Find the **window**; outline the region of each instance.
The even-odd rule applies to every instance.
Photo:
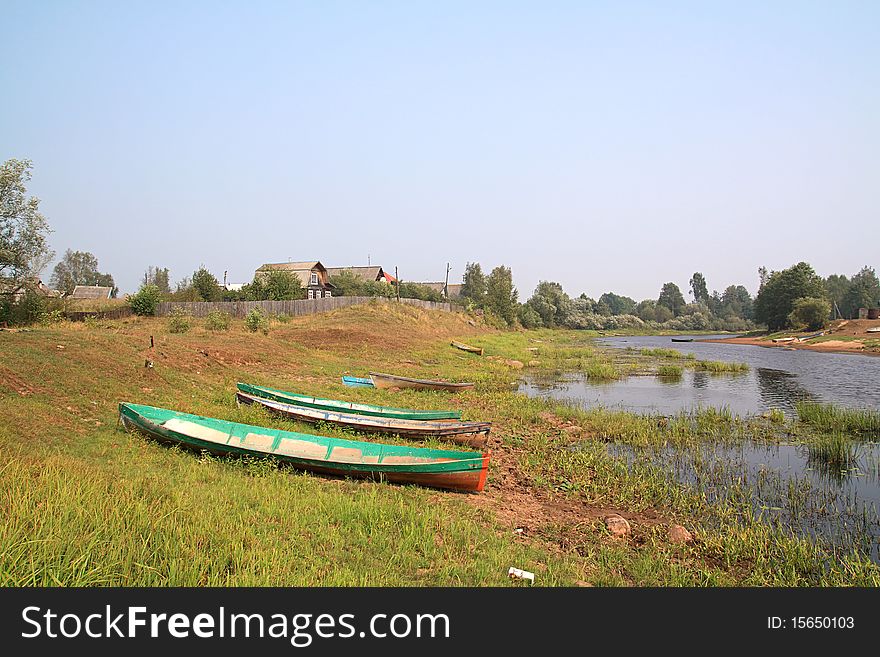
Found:
[[[332,292],[329,290],[327,290],[324,294],[325,297],[327,298],[331,298],[332,296]]]
[[[311,273],[310,284],[313,285],[317,285],[318,283],[318,275],[315,271]]]
[[[308,298],[311,299],[315,298],[315,291],[310,289],[308,291]]]

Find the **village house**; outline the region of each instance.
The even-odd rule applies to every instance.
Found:
[[[460,297],[460,294],[462,286],[461,284],[450,284],[448,285],[443,282],[421,282],[416,284],[429,288],[438,292],[446,299],[452,299]]]
[[[97,286],[98,285],[92,286],[76,285],[72,293],[66,298],[71,299],[107,300],[111,298],[113,287]]]
[[[349,272],[361,280],[367,282],[372,282],[395,283],[397,279],[389,273],[385,272],[381,266],[352,266],[350,267],[335,267],[327,268],[328,275],[331,277],[345,272]]]
[[[272,271],[285,271],[297,276],[306,292],[306,297],[310,299],[319,298],[328,298],[333,296],[332,291],[334,287],[329,282],[328,270],[318,261],[307,261],[303,262],[269,263],[263,265],[256,270],[254,278],[263,280]]]
[[[6,279],[0,279],[0,295],[9,296],[13,302],[19,301],[29,289],[50,298],[58,298],[63,296],[63,293],[48,287],[37,277],[28,278],[24,283],[14,283],[10,280]]]

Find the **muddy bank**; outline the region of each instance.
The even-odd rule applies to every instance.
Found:
[[[821,337],[800,341],[814,333],[790,333],[777,337],[776,341],[767,336],[736,337],[702,340],[708,342],[782,348],[792,350],[802,349],[814,351],[837,353],[855,353],[876,356],[880,355],[880,332],[869,332],[869,330],[880,327],[880,320],[838,320],[830,325]]]

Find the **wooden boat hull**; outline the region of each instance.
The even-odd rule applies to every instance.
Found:
[[[418,389],[425,390],[437,390],[451,392],[456,392],[474,387],[474,383],[451,383],[439,381],[417,379],[392,375],[371,372],[370,377],[375,387],[382,389],[393,388]]]
[[[246,383],[237,383],[238,390],[252,395],[308,408],[380,417],[391,417],[400,419],[423,420],[461,419],[461,411],[427,411],[411,409],[386,407],[328,399],[323,399]]]
[[[485,485],[490,454],[485,452],[442,450],[346,440],[266,428],[123,402],[119,404],[119,415],[126,429],[139,431],[158,440],[218,454],[270,458],[300,469],[339,476],[360,477],[399,483],[411,483],[430,487],[478,493]]]
[[[451,346],[464,351],[477,354],[481,356],[483,355],[483,349],[467,345],[463,343],[452,341]]]
[[[374,387],[372,381],[368,378],[362,378],[350,376],[343,376],[342,380],[345,385],[352,387]]]
[[[673,342],[692,342],[695,340],[692,338],[671,338],[672,343]]]
[[[423,439],[429,437],[435,437],[479,449],[485,447],[491,426],[489,422],[465,422],[454,420],[424,421],[374,417],[310,409],[250,395],[239,391],[236,396],[238,403],[259,405],[274,413],[290,419],[314,424],[324,422],[364,432],[395,434],[411,438]]]

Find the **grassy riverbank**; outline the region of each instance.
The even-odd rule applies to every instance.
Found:
[[[517,394],[513,386],[526,368],[535,372],[580,371],[592,377],[611,379],[665,366],[696,367],[694,361],[669,354],[611,354],[594,346],[587,332],[547,331],[504,333],[469,323],[463,316],[384,304],[369,305],[274,323],[268,335],[248,333],[238,320],[229,331],[211,332],[197,319],[188,333],[170,334],[165,320],[142,318],[41,327],[27,332],[0,332],[0,503],[5,521],[0,528],[0,584],[13,585],[518,585],[505,577],[509,565],[535,571],[540,585],[880,585],[879,569],[857,553],[834,551],[756,519],[748,504],[734,495],[719,504],[697,489],[676,483],[669,473],[647,460],[629,460],[608,449],[609,444],[641,449],[677,444],[684,448],[749,441],[778,442],[786,432],[806,439],[819,431],[806,423],[768,418],[746,422],[719,411],[668,419],[597,410],[589,411]],[[486,492],[474,496],[309,475],[259,461],[214,459],[157,445],[116,427],[116,403],[125,400],[282,428],[313,430],[234,405],[233,390],[238,379],[325,396],[400,406],[461,409],[465,419],[492,420],[492,462]],[[365,375],[370,369],[433,379],[475,380],[476,389],[459,394],[345,388],[341,374]],[[604,526],[605,516],[621,513],[632,524],[632,536],[615,540]],[[671,542],[666,532],[673,522],[687,526],[696,540],[685,544]],[[486,349],[483,358],[449,347],[452,338]]]

